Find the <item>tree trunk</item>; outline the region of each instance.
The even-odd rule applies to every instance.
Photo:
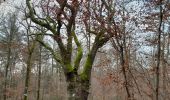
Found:
[[[79,77],[78,76],[77,74],[74,78],[74,80],[69,80],[71,79],[69,75],[67,78],[68,80],[67,81],[68,85],[67,86],[67,90],[69,95],[68,96],[68,100],[87,100],[88,98],[89,91],[90,81],[81,81]]]
[[[124,54],[123,50],[124,52],[124,50],[122,46],[120,48],[121,52],[120,50],[121,55],[120,53],[120,59],[123,73],[124,80],[125,88],[127,95],[128,99],[132,98],[131,97],[130,92],[128,86],[128,81],[126,73],[126,69],[127,69],[125,65]]]
[[[32,64],[32,58],[35,47],[36,42],[35,39],[31,45],[30,42],[28,35],[27,33],[28,43],[28,58],[26,64],[27,62],[26,74],[25,81],[24,94],[24,100],[28,100],[28,92],[29,94],[28,87],[29,89],[30,76]]]
[[[28,88],[30,79],[30,75],[31,67],[30,69],[31,65],[31,55],[29,55],[27,63],[26,76],[25,83],[24,96],[24,100],[28,100]]]
[[[8,75],[8,71],[10,64],[10,62],[11,58],[10,60],[11,54],[11,48],[10,47],[11,45],[9,43],[8,51],[7,62],[5,70],[5,79],[4,88],[4,92],[3,97],[4,95],[4,100],[8,99],[7,98],[6,94],[7,90],[6,92],[7,86]],[[10,41],[11,43],[11,38]]]
[[[162,23],[163,15],[162,11],[162,7],[161,3],[162,5],[162,0],[160,0],[160,9],[159,18],[160,16],[159,22],[158,33],[158,37],[157,52],[157,58],[156,73],[156,100],[159,100],[159,90],[160,92],[159,88],[160,82],[159,84],[160,78],[160,67],[161,53],[161,31]]]
[[[40,100],[40,94],[41,80],[41,62],[42,64],[41,57],[42,59],[41,55],[42,49],[41,45],[39,45],[39,59],[38,72],[38,83],[37,96],[37,100]]]

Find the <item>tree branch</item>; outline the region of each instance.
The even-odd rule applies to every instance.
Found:
[[[99,32],[95,38],[95,40],[93,44],[92,48],[87,56],[87,58],[84,66],[83,69],[82,74],[81,72],[80,76],[83,81],[87,81],[88,79],[88,82],[91,76],[91,71],[94,60],[98,49],[102,46],[105,44],[103,43],[105,43],[110,39],[106,38],[104,38],[101,36],[105,33],[102,31],[100,32]]]
[[[82,47],[75,33],[76,32],[72,32],[72,34],[74,38],[74,42],[76,43],[77,47],[78,50],[77,55],[74,62],[74,66],[76,70],[77,71],[81,60],[83,56],[83,52]]]
[[[51,32],[56,33],[56,31],[53,27],[52,29],[52,26],[51,26],[47,23],[42,20],[38,19],[40,18],[35,18],[34,11],[34,10],[31,6],[30,1],[32,0],[26,0],[26,4],[29,10],[29,13],[28,17],[31,18],[32,21],[37,24],[46,28],[51,31]],[[46,18],[46,20],[47,20],[47,19]]]
[[[50,45],[44,42],[43,41],[40,37],[36,39],[38,42],[48,50],[50,51],[54,58],[58,63],[62,64],[62,62],[59,58],[55,51],[49,46]]]

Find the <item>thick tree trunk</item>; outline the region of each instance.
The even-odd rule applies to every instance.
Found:
[[[79,77],[78,76],[77,74],[75,78],[74,76],[74,80],[72,80],[68,79],[67,81],[68,85],[67,86],[67,90],[69,95],[68,96],[68,100],[87,100],[88,98],[89,91],[90,81],[86,80],[88,81],[81,81]],[[71,78],[69,77],[71,76],[67,77],[67,78]]]
[[[88,98],[88,93],[89,95],[88,89],[89,91],[89,87],[88,83],[80,83],[74,82],[76,83],[69,83],[68,86],[67,91],[68,89],[69,95],[68,100],[87,100]]]

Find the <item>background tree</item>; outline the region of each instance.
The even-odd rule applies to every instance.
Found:
[[[19,58],[19,51],[18,53],[19,49],[18,48],[20,44],[19,42],[21,41],[21,36],[19,32],[19,27],[17,21],[17,14],[13,13],[9,13],[9,16],[7,18],[3,17],[2,16],[3,21],[1,21],[2,25],[1,26],[1,46],[5,49],[1,49],[3,53],[5,53],[6,62],[5,63],[4,70],[5,68],[4,75],[4,100],[8,99],[7,98],[7,89],[11,86],[13,85],[13,81],[12,77],[13,73],[13,69],[15,69],[15,66],[18,60],[19,60],[18,56]]]

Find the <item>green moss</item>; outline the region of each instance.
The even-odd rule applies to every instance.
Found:
[[[67,72],[73,72],[74,71],[74,67],[69,63],[67,64],[66,65]]]
[[[88,78],[88,77],[85,73],[81,73],[80,76],[81,80],[87,80]]]
[[[78,48],[78,53],[74,62],[75,69],[76,67],[78,69],[81,59],[83,55],[83,53],[82,48]]]
[[[81,79],[84,80],[88,80],[88,79],[90,76],[91,71],[90,71],[92,66],[92,62],[89,54],[88,57],[87,57],[85,65],[83,71],[80,75]]]
[[[75,42],[78,48],[78,52],[76,57],[74,63],[75,68],[78,69],[79,65],[83,55],[83,52],[81,44],[78,39],[74,31],[72,31],[72,34],[74,38],[74,42]]]

